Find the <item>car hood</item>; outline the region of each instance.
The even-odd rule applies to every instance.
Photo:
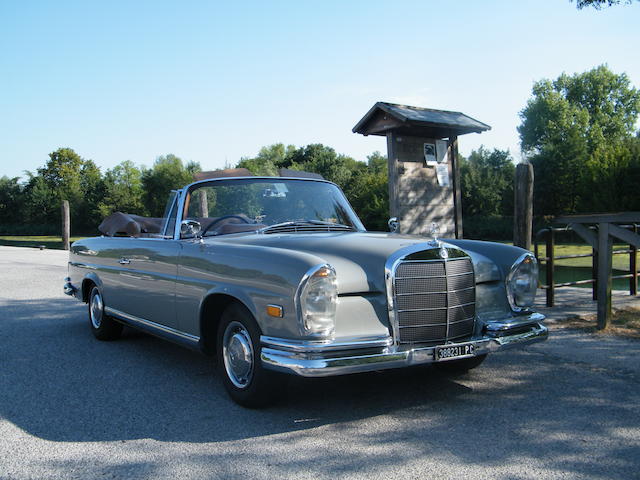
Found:
[[[386,259],[396,251],[409,246],[424,244],[425,249],[433,248],[424,237],[386,233],[362,232],[351,232],[347,233],[318,233],[227,235],[223,237],[214,237],[216,241],[298,251],[308,253],[318,257],[335,268],[338,280],[339,294],[347,294],[385,291],[384,272]],[[471,256],[476,274],[476,282],[492,281],[501,279],[501,271],[493,261],[478,252],[458,244],[454,246],[464,250]],[[461,242],[452,240],[452,244]]]

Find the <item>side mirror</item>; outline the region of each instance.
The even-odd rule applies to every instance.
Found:
[[[182,220],[180,227],[180,234],[181,238],[187,238],[196,237],[201,230],[201,225],[198,221],[192,220]]]
[[[396,233],[399,229],[400,226],[399,221],[397,217],[391,217],[388,221],[388,225],[390,233]]]

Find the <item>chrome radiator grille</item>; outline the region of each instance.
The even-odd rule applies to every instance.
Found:
[[[398,338],[399,343],[419,343],[440,344],[449,341],[462,341],[471,336],[474,328],[475,308],[475,282],[472,261],[467,257],[444,260],[407,261],[397,264],[394,277],[394,293]]]

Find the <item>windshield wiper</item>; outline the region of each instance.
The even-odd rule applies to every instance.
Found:
[[[295,230],[295,227],[302,227],[310,225],[316,225],[328,228],[326,230],[322,229],[322,231],[329,231],[333,228],[343,231],[348,230],[354,231],[355,229],[353,226],[311,219],[307,219],[305,220],[289,221],[275,224],[256,230],[256,233],[263,233],[275,230],[283,230],[289,227]]]

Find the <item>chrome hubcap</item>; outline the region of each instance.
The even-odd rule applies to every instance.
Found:
[[[249,333],[241,323],[233,321],[226,327],[223,338],[223,359],[225,368],[227,375],[233,384],[239,388],[246,388],[250,382],[252,378],[254,367],[254,355],[252,342]]]
[[[90,309],[90,319],[93,327],[96,329],[100,328],[102,318],[103,314],[103,304],[100,293],[96,292],[91,298]]]

